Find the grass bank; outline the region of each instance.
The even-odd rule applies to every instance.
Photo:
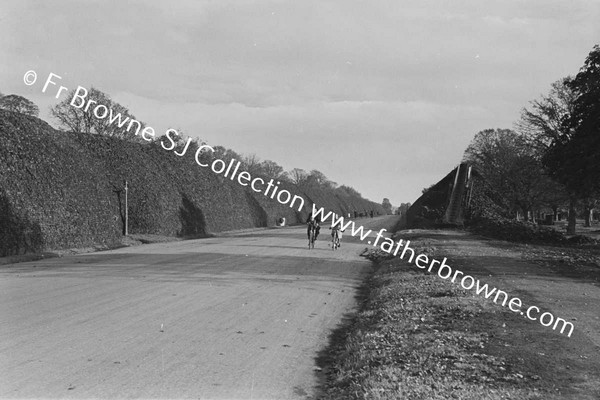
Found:
[[[350,324],[342,331],[336,333],[327,354],[326,382],[321,399],[562,399],[561,388],[552,383],[554,370],[525,358],[529,355],[521,351],[527,347],[527,342],[506,335],[505,324],[517,323],[516,317],[503,308],[437,277],[423,272],[397,258],[389,258],[372,253],[379,266],[363,287],[364,298],[360,308]],[[411,243],[419,243],[418,252],[434,255],[436,250],[434,242],[424,239],[411,238]]]

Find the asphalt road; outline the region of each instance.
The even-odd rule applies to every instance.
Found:
[[[5,398],[107,398],[301,399],[314,398],[320,379],[317,356],[327,346],[330,333],[356,305],[356,289],[372,265],[357,255],[367,246],[357,240],[344,242],[340,250],[332,251],[328,246],[328,231],[323,229],[315,250],[306,249],[305,228],[272,229],[233,234],[223,237],[139,246],[110,251],[1,266],[0,274],[0,397]],[[364,226],[382,224],[384,219],[359,220]]]

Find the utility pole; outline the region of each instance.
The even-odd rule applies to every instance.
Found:
[[[125,180],[125,236],[128,236],[128,187],[127,180]]]

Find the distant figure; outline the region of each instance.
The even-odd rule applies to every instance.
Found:
[[[370,217],[373,218],[374,214],[372,209],[370,212]]]
[[[311,244],[310,242],[311,238],[311,230],[313,229],[315,230],[315,234],[314,238],[315,242],[320,232],[320,225],[319,218],[315,218],[311,213],[307,219],[306,224],[307,222],[307,234],[309,242],[309,248]]]
[[[356,219],[358,216],[358,214],[356,210],[354,210],[354,218]]]
[[[332,232],[331,231],[332,243],[332,249],[335,250],[341,246],[342,232],[344,232],[339,224],[335,224],[337,225],[333,225],[329,228]]]

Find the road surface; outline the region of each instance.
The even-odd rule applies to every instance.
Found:
[[[343,242],[342,248],[334,252],[327,246],[328,230],[323,228],[316,250],[307,250],[305,228],[297,227],[239,233],[222,237],[139,246],[82,255],[0,266],[0,397],[5,398],[90,398],[301,399],[314,398],[319,383],[318,352],[327,347],[330,333],[356,305],[355,292],[372,265],[357,255],[367,246],[356,240]],[[366,226],[384,222],[378,218],[358,220]]]

